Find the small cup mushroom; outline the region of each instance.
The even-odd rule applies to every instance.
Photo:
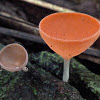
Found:
[[[28,71],[28,68],[26,66],[28,62],[28,54],[24,47],[18,44],[14,43],[15,44],[10,44],[4,47],[0,52],[0,64],[2,68],[8,71],[14,72],[22,70],[24,71]]]
[[[47,16],[43,19],[41,21],[39,25],[39,29],[40,33],[41,36],[50,48],[58,54],[64,58],[64,65],[63,80],[64,82],[68,82],[69,77],[69,73],[70,59],[75,56],[78,55],[83,52],[88,48],[96,41],[100,34],[100,24],[98,20],[93,17],[86,14],[80,13],[55,13],[48,16]]]

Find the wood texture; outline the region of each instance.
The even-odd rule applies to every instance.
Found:
[[[33,34],[37,36],[41,36],[39,35],[38,28],[36,27],[37,26],[29,22],[23,20],[19,18],[17,18],[8,14],[4,13],[0,13],[0,22],[1,26],[2,26],[15,29],[16,30],[25,32]]]
[[[46,8],[60,12],[75,12],[75,11],[62,7],[49,3],[41,0],[22,0],[20,1],[25,1],[25,2],[33,4]]]
[[[45,45],[46,45],[42,38],[41,37],[30,34],[23,32],[21,32],[14,30],[1,27],[0,28],[0,34],[7,35],[7,36],[16,37],[17,38],[26,40],[34,42],[41,43]]]

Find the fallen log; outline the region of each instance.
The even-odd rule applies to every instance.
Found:
[[[100,75],[99,75],[96,74],[87,69],[86,66],[83,65],[76,60],[74,59],[71,60],[70,74],[69,83],[76,87],[77,87],[77,88],[80,92],[83,97],[87,100],[100,100]],[[48,71],[57,77],[59,77],[60,80],[63,74],[63,62],[64,62],[62,58],[58,55],[55,52],[55,54],[45,51],[43,51],[36,54],[33,54],[32,52],[30,61],[37,64],[38,65],[42,68],[46,70],[47,71]],[[89,67],[92,67],[92,65],[90,64],[91,66]],[[95,69],[96,71],[96,67],[95,65]],[[100,74],[100,72],[98,73]]]

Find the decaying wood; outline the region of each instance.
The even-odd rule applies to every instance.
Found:
[[[98,58],[93,56],[81,54],[81,55],[78,56],[78,58],[83,59],[85,59],[95,63],[100,64],[100,58]]]
[[[0,16],[3,16],[9,18],[15,19],[21,21],[26,21],[24,20],[23,19],[10,14],[2,11],[0,11]]]
[[[23,32],[16,31],[14,30],[1,27],[0,28],[0,34],[1,34],[14,37],[26,40],[34,42],[41,43],[45,45],[46,45],[42,38],[41,37],[30,34]]]
[[[100,50],[95,48],[88,48],[86,51],[79,55],[78,54],[78,58],[83,59],[85,59],[95,63],[100,64]]]
[[[87,100],[100,100],[100,73],[99,71],[100,67],[98,70],[96,64],[93,69],[91,68],[93,67],[91,63],[90,66],[90,67],[92,70],[90,72],[90,70],[86,68],[87,67],[83,65],[76,60],[74,59],[71,60],[70,71],[70,76],[69,80],[70,84],[73,84],[73,86],[77,87],[77,88],[80,92],[83,97]],[[51,73],[57,77],[59,77],[61,80],[63,73],[63,62],[64,62],[62,58],[58,55],[54,53],[52,53],[45,51],[41,51],[43,52],[40,52],[36,54],[33,53],[31,57],[32,57],[30,61],[37,64],[38,65],[42,68]],[[97,74],[97,70],[99,74],[98,76]],[[93,70],[95,70],[95,73],[92,72],[94,72]],[[77,100],[76,98],[75,100]]]
[[[100,58],[100,50],[95,48],[89,48],[82,54],[84,54],[97,57]]]
[[[99,49],[100,49],[100,37],[99,37],[93,46]]]
[[[23,1],[33,4],[46,8],[60,12],[75,12],[75,11],[62,7],[49,3],[46,2],[41,0],[20,0]]]
[[[0,25],[1,23],[3,27],[4,26],[15,29],[16,30],[25,32],[33,34],[37,36],[39,36],[39,32],[37,27],[35,27],[37,26],[33,24],[23,20],[7,14],[5,13],[1,13],[0,11]]]

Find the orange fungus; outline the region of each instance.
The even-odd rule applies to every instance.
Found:
[[[79,13],[54,13],[56,14],[52,14],[44,18],[40,23],[39,27],[40,33],[42,37],[49,47],[65,59],[69,59],[83,52],[84,51],[93,44],[98,37],[99,37],[100,33],[100,24],[98,20],[91,16],[85,14]]]

